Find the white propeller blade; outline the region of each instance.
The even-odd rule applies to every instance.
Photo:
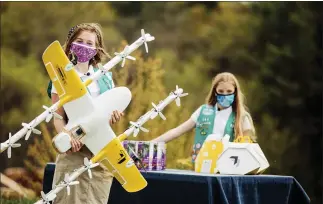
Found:
[[[70,181],[69,176],[69,174],[67,173],[65,174],[64,183],[59,185],[60,186],[65,186],[67,191],[67,195],[70,195],[70,187],[71,185],[75,185],[79,184],[79,181]]]
[[[166,117],[162,114],[164,113],[159,112],[160,117],[164,120],[166,120]]]
[[[164,120],[166,120],[166,118],[158,107],[153,103],[152,104],[155,110],[151,116],[151,119],[153,119],[158,115]]]
[[[134,126],[135,127],[134,134],[135,137],[138,135],[139,131],[140,130],[144,132],[149,132],[149,130],[145,128],[141,127],[142,126],[137,123],[133,123],[135,122],[130,121],[130,124]]]
[[[134,137],[136,137],[138,135],[139,131],[139,129],[137,128],[135,128],[134,133]]]
[[[122,63],[122,65],[120,66],[124,67],[125,63],[125,59],[127,58],[123,58]]]
[[[148,48],[147,41],[144,30],[145,29],[141,29],[141,33],[144,43],[146,51],[147,54],[148,52]]]
[[[140,126],[140,130],[142,130],[144,132],[149,132],[149,130],[145,128],[141,127]]]
[[[178,85],[176,85],[176,88],[175,93],[176,97],[175,101],[177,106],[180,106],[180,97],[183,97],[188,95],[188,93],[183,93],[182,95],[183,90],[178,88]]]
[[[121,57],[122,59],[122,65],[120,66],[124,67],[125,63],[125,60],[128,59],[135,61],[136,59],[134,57],[130,56],[128,52],[129,50],[129,46],[127,45],[123,51],[124,52],[120,53],[115,52],[114,54]]]
[[[127,56],[126,58],[134,61],[137,60],[135,58],[131,56]]]
[[[47,197],[43,191],[41,191],[41,196],[43,200],[43,203],[46,204],[50,204],[50,200],[51,202],[55,197],[56,199],[56,195],[55,194],[51,194],[48,196]]]
[[[180,96],[175,99],[176,105],[179,106],[181,105],[180,101],[180,97],[183,97],[188,95],[188,93],[184,93],[186,94],[181,94]]]
[[[9,139],[7,144],[5,144],[8,148],[7,152],[8,154],[8,158],[11,158],[11,148],[16,148],[21,146],[22,145],[18,143],[16,144],[11,142],[11,136],[12,136],[10,132],[9,135]]]
[[[53,116],[57,118],[62,120],[64,118],[58,114],[54,111],[51,111],[53,110],[47,107],[48,106],[43,105],[43,108],[48,111],[48,115],[46,116],[46,120],[45,120],[47,123],[51,120]]]
[[[22,126],[28,129],[27,133],[26,134],[25,140],[28,140],[31,134],[32,133],[40,135],[41,133],[42,132],[38,130],[28,124],[24,123],[22,123]]]
[[[89,174],[90,179],[92,179],[92,175],[91,168],[93,168],[99,165],[99,163],[97,163],[93,164],[89,159],[85,157],[84,160],[84,165],[88,171],[88,176]]]
[[[70,186],[68,184],[66,187],[67,191],[67,195],[70,195]]]
[[[145,34],[144,29],[141,29],[141,33],[142,41],[143,41],[145,45],[146,51],[148,54],[148,47],[147,42],[149,42],[155,39],[155,37],[154,37],[149,34]]]
[[[149,132],[149,130],[145,128],[140,126],[140,128],[139,126],[140,130],[142,130],[144,132]]]

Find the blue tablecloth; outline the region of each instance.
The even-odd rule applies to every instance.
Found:
[[[112,185],[108,204],[112,204],[116,203],[121,204],[190,204],[241,204],[305,204],[310,203],[310,199],[296,179],[290,176],[281,176],[265,175],[247,176],[221,175],[201,174],[189,171],[181,170],[170,170],[145,172],[142,173],[148,182],[148,186],[140,192],[134,193],[127,193],[115,179]],[[55,165],[51,163],[46,166],[43,183],[43,191],[46,193],[51,190],[53,176]]]

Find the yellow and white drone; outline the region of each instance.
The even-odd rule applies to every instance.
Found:
[[[59,42],[55,41],[47,47],[42,57],[44,64],[52,82],[58,93],[60,100],[50,107],[42,106],[46,110],[29,123],[23,123],[23,128],[14,135],[9,134],[9,139],[5,142],[1,144],[1,153],[8,149],[8,157],[11,158],[11,149],[21,145],[15,143],[23,137],[27,140],[32,133],[40,134],[40,131],[34,128],[44,121],[49,122],[53,117],[61,117],[54,111],[63,106],[69,120],[63,131],[54,136],[53,143],[55,147],[59,152],[63,153],[71,148],[70,141],[71,137],[81,141],[94,155],[93,159],[84,158],[84,165],[74,171],[69,175],[58,185],[48,193],[41,192],[42,199],[36,203],[47,203],[55,198],[58,192],[72,184],[77,184],[76,178],[87,170],[91,176],[90,169],[96,166],[100,163],[109,169],[114,176],[127,192],[137,192],[148,186],[146,181],[124,148],[121,142],[133,133],[135,137],[141,130],[147,132],[148,130],[142,127],[144,123],[158,115],[163,119],[165,118],[161,111],[170,103],[175,99],[177,105],[180,106],[180,97],[188,95],[183,93],[183,89],[176,87],[175,91],[171,92],[169,96],[158,104],[157,106],[152,102],[153,108],[141,117],[135,122],[130,122],[131,126],[122,134],[117,137],[111,128],[108,122],[113,111],[117,110],[121,112],[125,110],[131,101],[131,93],[129,89],[125,87],[118,87],[105,92],[96,98],[92,98],[88,92],[86,87],[94,81],[99,78],[121,61],[123,67],[126,59],[133,59],[129,54],[145,43],[146,52],[148,52],[147,42],[153,41],[155,38],[149,34],[146,34],[142,28],[141,32],[142,36],[129,46],[126,46],[123,52],[119,53],[107,63],[87,81],[82,82],[75,70],[73,65],[66,56]]]

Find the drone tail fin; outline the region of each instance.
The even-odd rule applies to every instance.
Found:
[[[73,64],[69,60],[59,42],[60,41],[55,41],[49,45],[44,52],[42,56],[43,62],[45,66],[51,80],[53,84],[56,89],[60,99],[66,103],[72,100],[79,98],[88,92],[87,91],[86,87],[81,80],[74,68]]]

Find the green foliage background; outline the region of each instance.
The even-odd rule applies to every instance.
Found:
[[[41,60],[41,54],[52,41],[58,40],[63,44],[69,29],[76,24],[83,22],[99,22],[103,27],[105,43],[111,56],[115,51],[121,51],[126,43],[130,43],[139,37],[141,28],[155,36],[156,40],[149,44],[150,51],[148,55],[141,50],[134,53],[137,58],[135,62],[127,62],[125,67],[113,69],[114,78],[118,86],[127,85],[133,93],[133,99],[122,122],[113,128],[118,133],[124,132],[129,120],[134,120],[151,108],[151,102],[157,103],[178,85],[191,95],[182,99],[182,106],[179,108],[173,103],[164,110],[168,121],[163,121],[159,118],[149,122],[144,126],[151,130],[148,134],[141,133],[137,139],[148,140],[157,136],[187,120],[196,108],[203,103],[211,85],[211,80],[218,72],[227,71],[234,73],[239,79],[255,124],[260,145],[271,164],[268,174],[292,175],[300,182],[314,203],[320,203],[322,199],[320,191],[322,180],[321,174],[322,114],[322,28],[322,2],[264,2],[260,3],[178,2],[1,2],[1,106],[1,141],[6,140],[9,132],[15,133],[19,130],[23,121],[28,122],[41,112],[42,104],[49,105],[50,101],[46,94],[47,83],[49,79]],[[189,157],[193,136],[193,131],[171,142],[167,148],[168,168],[175,168],[177,159]],[[12,159],[7,161],[5,153],[1,155],[1,170],[7,167],[24,165],[23,161],[27,154],[27,147],[35,142],[32,138],[30,141],[23,141],[22,148],[14,149]],[[49,123],[48,130],[54,135],[53,127]]]

